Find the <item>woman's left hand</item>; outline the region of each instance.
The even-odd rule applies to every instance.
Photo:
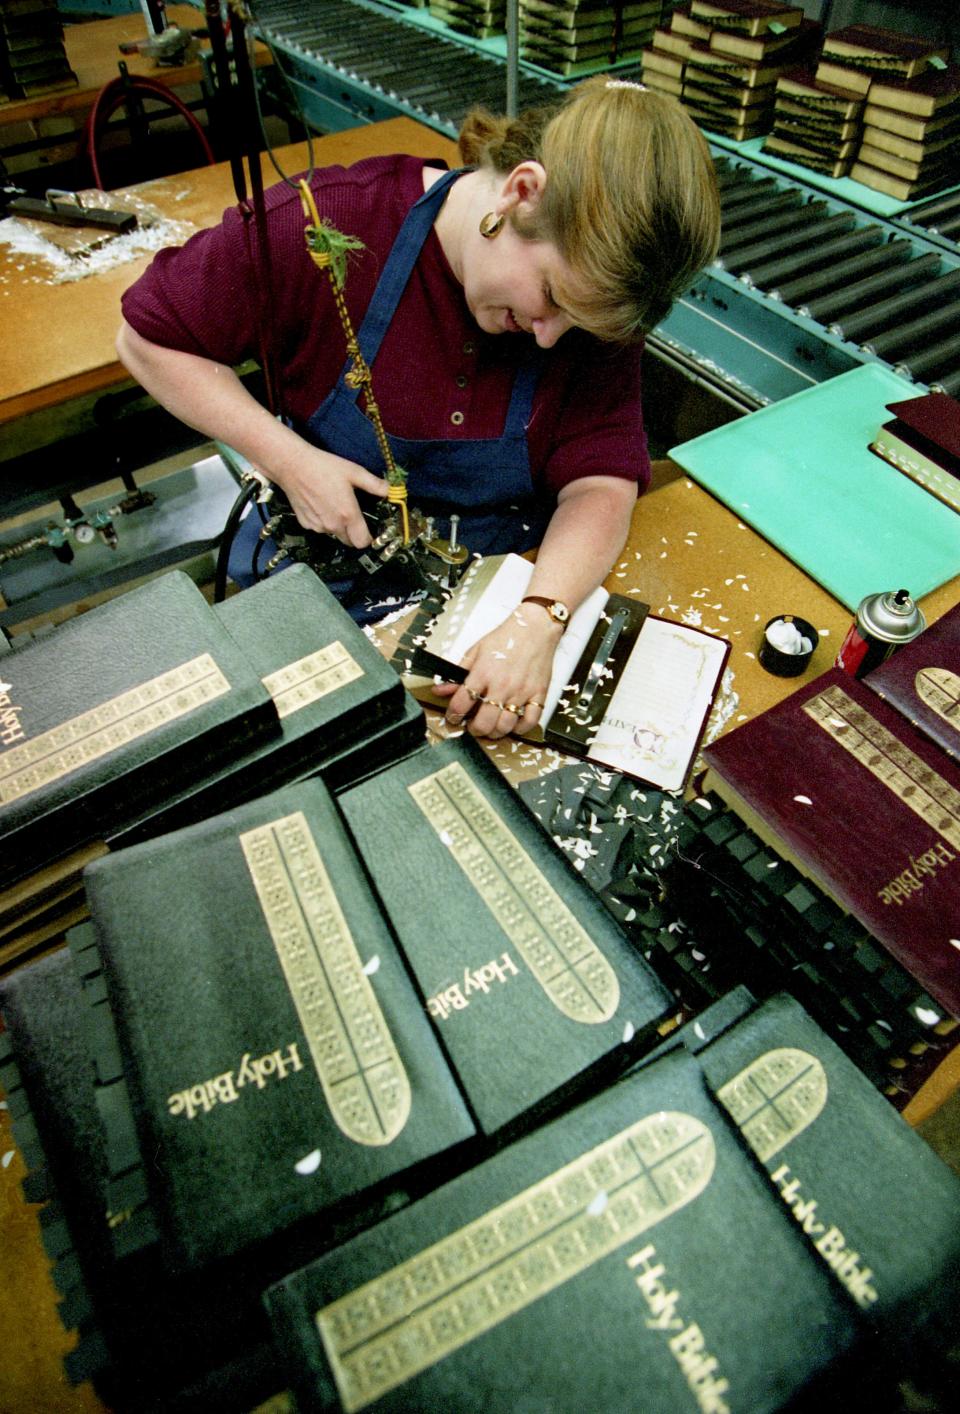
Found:
[[[523,734],[530,731],[540,720],[545,696],[551,677],[555,650],[562,634],[562,628],[537,606],[521,605],[507,620],[480,640],[464,657],[462,664],[470,670],[464,684],[438,684],[434,690],[437,696],[450,698],[446,714],[449,726],[466,725],[466,730],[474,736],[498,739],[511,732]]]

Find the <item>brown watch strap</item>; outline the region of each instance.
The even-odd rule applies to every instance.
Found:
[[[555,622],[562,624],[568,622],[570,616],[568,607],[560,601],[546,596],[529,595],[522,598],[521,603],[526,603],[530,602],[538,604],[544,607]]]

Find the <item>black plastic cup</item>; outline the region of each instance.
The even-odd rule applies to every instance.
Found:
[[[787,613],[778,615],[766,623],[759,652],[759,661],[762,667],[774,675],[790,677],[802,674],[808,666],[819,641],[817,632],[809,622],[796,615]],[[770,642],[767,635],[771,627],[782,622],[794,624],[801,636],[808,639],[812,646],[808,652],[791,653],[783,651]]]

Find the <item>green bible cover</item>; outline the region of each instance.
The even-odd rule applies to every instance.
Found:
[[[23,876],[47,861],[102,835],[160,797],[181,790],[185,781],[278,731],[277,709],[260,679],[187,574],[173,571],[59,626],[54,632],[3,658],[2,688],[7,700],[0,752],[0,883]]]
[[[960,1179],[910,1127],[790,995],[781,994],[769,999],[698,1053],[709,1083],[768,1176],[772,1188],[821,1263],[886,1342],[909,1343],[923,1327],[939,1324],[954,1335],[960,1294]]]
[[[279,732],[267,741],[258,742],[220,767],[183,784],[183,789],[109,838],[111,847],[120,847],[181,827],[299,779],[318,774],[333,789],[354,782],[423,742],[425,728],[423,712],[405,691],[396,674],[314,571],[299,563],[214,606],[216,617],[269,691],[279,712]]]
[[[401,716],[404,692],[395,672],[318,576],[306,566],[294,564],[281,575],[275,575],[215,607],[219,619],[266,684],[280,711],[285,746],[305,737],[318,769],[341,748],[356,742],[379,723]]]
[[[650,1043],[652,1030],[674,1010],[674,999],[473,739],[463,736],[426,748],[337,798],[417,983],[422,998],[484,1134],[529,1119],[539,1109],[626,1067]]]
[[[199,824],[104,858],[85,871],[85,882],[158,1223],[171,1267],[195,1266],[262,1241],[310,1216],[336,1207],[471,1138],[473,1125],[325,786],[313,779]]]
[[[258,794],[309,774],[318,776],[335,790],[363,778],[422,743],[425,735],[424,713],[405,690],[392,667],[322,581],[305,565],[297,564],[215,607],[225,626],[268,686],[281,714],[281,740],[276,750],[267,743],[236,771],[244,780],[255,774]]]
[[[680,1049],[628,1077],[268,1290],[265,1299],[299,1409],[504,1411],[577,1410],[679,1414],[683,1411],[778,1410],[828,1372],[837,1379],[858,1345],[857,1318],[815,1259],[714,1105],[695,1060]]]
[[[253,1408],[276,1390],[269,1334],[259,1299],[262,1284],[220,1266],[214,1273],[173,1277],[161,1270],[156,1251],[117,1262],[112,1239],[118,1214],[110,1211],[108,1147],[96,1100],[93,1058],[85,1016],[88,1006],[82,965],[75,960],[72,945],[25,965],[0,982],[0,1010],[6,1030],[0,1031],[0,1085],[11,1111],[14,1135],[28,1170],[22,1186],[26,1201],[36,1205],[42,1243],[48,1256],[61,1324],[76,1337],[62,1359],[70,1386],[92,1380],[100,1400],[110,1409],[182,1413]],[[76,935],[93,927],[85,923]]]

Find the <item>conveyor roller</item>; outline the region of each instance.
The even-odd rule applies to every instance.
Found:
[[[955,190],[944,195],[916,205],[902,219],[903,224],[911,229],[921,231],[937,239],[947,247],[956,249],[960,240],[960,190]]]
[[[834,332],[849,340],[874,339],[874,347],[867,350],[871,352],[882,352],[876,345],[884,342],[879,336],[879,331],[888,330],[895,321],[936,304],[946,296],[951,297],[940,307],[939,314],[956,320],[960,318],[960,306],[957,302],[957,293],[960,289],[960,268],[929,281],[922,281],[910,288],[879,302],[869,304],[848,316],[839,324],[831,326]]]
[[[256,0],[255,33],[271,44],[285,71],[300,86],[309,89],[314,78],[318,102],[331,95],[330,84],[345,92],[337,92],[333,100],[341,105],[354,94],[359,112],[371,117],[364,100],[367,95],[374,100],[373,117],[403,112],[454,137],[467,109],[477,103],[503,112],[506,92],[506,64],[478,49],[415,25],[367,0],[323,0],[322,4],[307,6],[300,0]],[[567,84],[521,71],[518,83],[518,106],[527,108],[553,100]]]
[[[960,379],[957,333],[960,328],[960,265],[955,258],[897,230],[894,223],[873,218],[835,198],[805,188],[783,176],[773,178],[761,166],[720,154],[716,156],[723,216],[723,234],[718,259],[705,278],[753,290],[767,308],[775,301],[788,321],[797,318],[808,336],[813,325],[822,325],[822,338],[849,352],[852,362],[874,359],[894,363],[903,375],[935,387],[952,388]],[[733,306],[730,297],[714,295],[698,283],[693,293],[729,315]],[[804,362],[811,363],[807,337],[796,349],[797,385],[802,386]],[[960,211],[960,195],[935,203],[937,220]],[[843,361],[826,355],[823,377],[842,369]],[[785,362],[777,339],[777,363]],[[738,299],[737,312],[747,312],[747,306]]]

